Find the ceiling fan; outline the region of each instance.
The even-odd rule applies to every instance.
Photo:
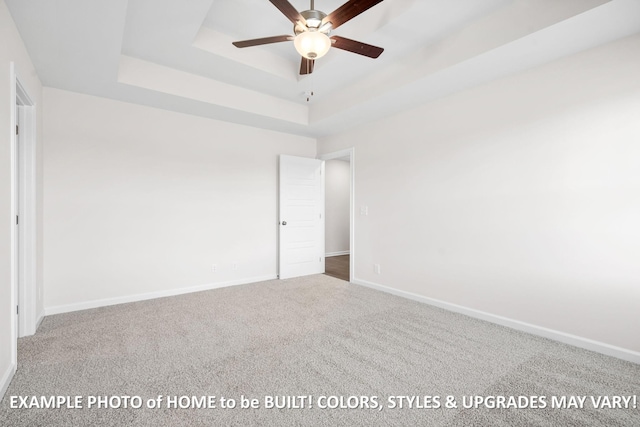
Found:
[[[268,0],[275,6],[294,24],[294,35],[283,35],[233,42],[234,47],[242,48],[294,40],[294,47],[302,57],[300,75],[312,74],[315,60],[325,55],[331,47],[337,48],[372,58],[378,58],[385,49],[339,36],[329,36],[331,31],[384,0],[350,0],[328,15],[314,8],[314,0],[310,1],[310,10],[299,12],[286,0]]]

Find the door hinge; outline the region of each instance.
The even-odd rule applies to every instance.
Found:
[[[20,216],[16,215],[16,225],[20,224],[19,223],[19,217]]]
[[[16,306],[16,314],[19,314],[19,306]]]
[[[20,126],[16,125],[16,135],[19,135],[19,127]]]

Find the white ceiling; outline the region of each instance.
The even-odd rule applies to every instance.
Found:
[[[328,135],[546,62],[640,32],[640,0],[386,0],[338,28],[332,33],[386,48],[381,57],[375,60],[335,49],[317,61],[313,75],[298,76],[300,60],[291,42],[239,49],[231,45],[232,41],[292,33],[292,24],[268,0],[5,0],[44,85],[68,90],[274,130],[315,137]],[[329,13],[347,0],[315,0],[316,9]],[[309,9],[308,0],[289,0],[299,10]],[[312,91],[315,95],[307,103],[305,93]]]

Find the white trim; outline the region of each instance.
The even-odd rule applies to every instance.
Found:
[[[3,375],[0,379],[0,400],[2,400],[14,376],[16,372],[16,364],[10,364],[7,369]]]
[[[528,333],[557,341],[577,347],[614,357],[634,363],[640,364],[640,353],[631,350],[551,329],[470,308],[427,297],[413,293],[400,290],[364,280],[353,278],[350,283],[367,287],[409,299],[482,320],[497,324]]]
[[[348,250],[346,251],[339,251],[327,253],[325,254],[325,258],[329,257],[342,256],[346,255],[350,255],[350,251]]]
[[[350,160],[350,240],[349,245],[350,251],[350,267],[349,265],[350,278],[355,277],[355,211],[354,213],[355,205],[355,147],[341,150],[334,152],[318,155],[317,158],[324,161],[349,156]],[[326,259],[329,255],[325,255]]]
[[[277,275],[262,276],[240,279],[232,281],[206,284],[187,288],[177,288],[168,290],[118,297],[87,301],[78,303],[49,307],[45,307],[45,316],[83,310],[140,301],[179,295],[209,290],[264,281],[277,279]]]

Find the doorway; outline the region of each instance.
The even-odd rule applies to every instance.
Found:
[[[42,317],[38,315],[38,307],[42,307],[42,290],[37,288],[36,273],[36,114],[35,105],[16,73],[12,62],[10,71],[14,89],[11,115],[12,135],[11,142],[12,176],[12,215],[14,226],[11,233],[12,287],[11,301],[14,308],[12,331],[13,338],[12,361],[17,364],[17,338],[34,334]]]
[[[326,250],[325,257],[325,274],[344,280],[349,281],[354,277],[354,217],[353,213],[354,201],[354,148],[347,149],[322,155],[317,158],[325,161],[325,206],[326,210],[325,235],[325,246]]]

